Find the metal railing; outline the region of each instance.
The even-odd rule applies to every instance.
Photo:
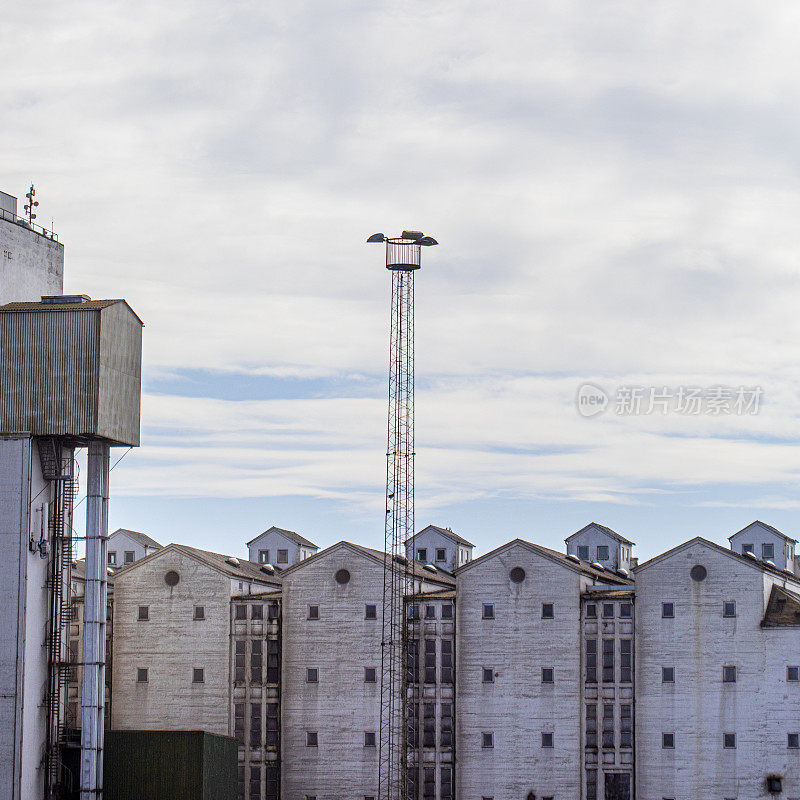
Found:
[[[59,241],[57,234],[35,223],[28,222],[28,220],[0,207],[0,218],[18,225],[24,228],[32,231],[53,241]]]

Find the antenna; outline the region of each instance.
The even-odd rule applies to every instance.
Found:
[[[400,237],[389,238],[380,233],[374,234],[366,241],[386,244],[386,267],[392,274],[390,322],[390,356],[388,398],[388,415],[383,597],[378,790],[379,800],[399,800],[407,797],[406,769],[403,742],[402,668],[404,620],[404,598],[414,591],[413,566],[405,557],[405,541],[414,535],[414,461],[415,451],[414,408],[414,272],[421,267],[421,247],[436,245],[436,240],[417,231],[403,231]]]
[[[29,202],[23,207],[28,216],[29,224],[33,225],[33,221],[38,217],[34,210],[40,203],[34,199],[36,193],[33,182],[30,187],[29,192],[25,194]]]

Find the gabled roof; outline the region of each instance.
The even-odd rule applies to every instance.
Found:
[[[777,585],[773,585],[764,618],[761,623],[761,627],[770,628],[788,627],[793,628],[800,628],[800,596]]]
[[[305,559],[283,570],[282,575],[288,574],[303,568],[317,560],[328,555],[336,549],[347,548],[376,562],[383,566],[391,556],[382,551],[372,549],[346,541],[341,541],[312,555]],[[422,563],[402,557],[404,563],[408,565],[414,577],[418,579],[433,583],[437,583],[447,586],[455,586],[455,580],[452,574],[437,568],[436,572],[432,572],[426,569]]]
[[[318,545],[305,538],[293,531],[282,529],[276,526],[273,526],[268,529],[257,536],[253,539],[246,543],[248,547],[263,536],[272,532],[279,533],[297,544],[304,547],[319,549]]]
[[[581,573],[601,582],[611,583],[625,586],[632,585],[633,581],[608,570],[598,569],[583,561],[576,562],[560,552],[520,539],[515,539],[476,559],[458,567],[455,572],[458,575],[495,556],[514,545],[521,545],[550,560],[575,572]]]
[[[593,527],[599,529],[613,538],[623,543],[633,546],[636,544],[608,527],[595,522],[591,522],[565,539],[565,542],[568,542],[575,537],[583,533]]]
[[[101,310],[120,303],[124,304],[137,320],[143,325],[142,321],[129,305],[126,300],[120,298],[116,299],[88,300],[80,302],[50,302],[46,303],[31,301],[13,302],[0,306],[0,312],[45,312]]]
[[[407,544],[412,541],[421,534],[429,530],[433,530],[451,539],[464,546],[470,547],[474,547],[475,545],[454,532],[450,529],[432,525],[428,525],[407,539],[403,544]]]
[[[279,586],[281,582],[281,574],[276,570],[275,574],[269,575],[261,569],[261,565],[247,560],[203,550],[185,545],[172,543],[160,549],[131,564],[118,568],[115,572],[115,577],[137,568],[144,563],[160,557],[170,551],[177,551],[197,560],[214,569],[235,578],[272,584]],[[238,562],[238,566],[228,562],[233,559]]]
[[[793,539],[774,527],[759,520],[755,520],[740,530],[728,537],[728,541],[747,530],[754,525],[759,525],[765,528],[786,540],[796,544],[797,540]]]
[[[133,539],[143,546],[149,548],[158,549],[163,548],[161,544],[146,534],[132,530],[119,528],[109,535],[109,541],[117,534],[122,533]]]
[[[742,554],[700,537],[695,537],[632,568],[633,573],[638,573],[642,570],[654,564],[664,560],[694,544],[699,543],[726,555],[762,572],[767,572],[779,576],[784,580],[789,579],[800,583],[800,578],[789,574],[775,566],[753,557]]]

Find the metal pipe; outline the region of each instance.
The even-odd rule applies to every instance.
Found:
[[[83,671],[81,710],[81,800],[96,800],[102,797],[102,757],[105,697],[104,677],[106,652],[105,641],[107,582],[106,554],[108,530],[109,444],[93,439],[88,448],[86,533],[86,566],[84,613]]]

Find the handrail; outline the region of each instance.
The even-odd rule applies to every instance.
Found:
[[[58,236],[52,231],[48,230],[42,226],[30,222],[24,218],[2,208],[0,208],[0,218],[16,224],[54,241],[58,242]]]

